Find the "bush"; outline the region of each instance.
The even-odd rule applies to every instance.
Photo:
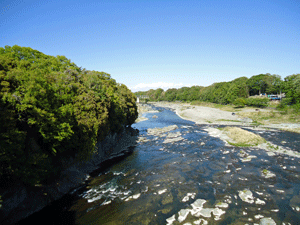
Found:
[[[246,103],[246,99],[242,98],[237,98],[233,103],[236,107],[240,107],[241,108],[245,106],[247,102]]]
[[[293,105],[293,108],[292,106],[294,113],[299,114],[300,110],[300,103]]]
[[[268,106],[268,102],[271,101],[267,98],[249,98],[246,100],[246,104],[249,106],[260,107],[266,107]]]
[[[277,107],[278,109],[282,109],[282,110],[287,108],[288,106],[292,104],[292,98],[284,98],[282,99],[281,99],[280,103]]]

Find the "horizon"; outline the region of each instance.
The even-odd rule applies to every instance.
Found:
[[[300,3],[292,0],[286,1],[250,1],[244,2],[233,0],[224,2],[220,0],[204,1],[189,0],[185,1],[121,1],[117,0],[107,1],[62,1],[45,1],[29,0],[25,2],[14,1],[1,1],[1,17],[0,28],[3,32],[0,41],[0,47],[17,45],[35,49],[47,55],[63,55],[80,67],[90,70],[103,71],[109,74],[119,83],[123,83],[134,92],[160,88],[164,89],[196,86],[208,86],[214,83],[230,81],[243,76],[249,78],[255,75],[268,73],[280,75],[282,79],[289,75],[300,73]]]

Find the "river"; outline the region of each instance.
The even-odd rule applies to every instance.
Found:
[[[300,224],[300,173],[299,158],[283,155],[270,156],[265,150],[253,148],[242,148],[226,146],[222,140],[210,136],[205,130],[209,125],[198,125],[194,123],[180,118],[173,112],[167,109],[157,108],[161,112],[144,114],[149,119],[138,123],[132,126],[140,130],[140,141],[131,154],[121,159],[117,160],[108,168],[94,172],[84,186],[74,191],[40,212],[33,215],[22,222],[37,222],[39,217],[53,224],[182,224]],[[260,131],[259,134],[269,141],[299,152],[300,134],[278,131]],[[157,135],[150,135],[147,129],[156,127],[161,128],[166,127],[176,125],[173,130]],[[158,118],[152,118],[154,114]]]

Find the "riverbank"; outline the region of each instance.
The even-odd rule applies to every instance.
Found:
[[[267,113],[271,110],[265,109],[261,109],[257,112],[255,108],[250,108],[238,109],[241,111],[235,112],[226,111],[219,109],[210,107],[200,106],[196,106],[185,103],[156,102],[152,102],[151,104],[158,107],[164,107],[169,108],[175,111],[177,115],[183,119],[189,120],[194,122],[197,124],[208,125],[206,129],[205,129],[211,136],[219,138],[225,142],[227,146],[231,145],[236,146],[246,147],[246,146],[263,149],[267,151],[269,155],[282,154],[291,156],[299,158],[300,154],[296,151],[290,150],[267,141],[253,145],[251,142],[247,141],[247,138],[250,140],[254,138],[249,138],[252,135],[256,136],[257,139],[261,136],[252,134],[255,131],[259,131],[263,132],[267,130],[271,130],[276,131],[281,130],[299,133],[300,129],[300,123],[290,124],[292,123],[273,124],[271,123],[259,124],[251,119],[246,117],[240,116],[246,113],[256,113],[260,112]],[[242,136],[246,140],[236,144],[225,129],[219,129],[210,125],[215,125],[230,126],[239,126],[244,128],[239,130],[237,136]],[[247,130],[252,130],[252,132],[245,131]]]
[[[223,126],[213,125],[196,125],[190,121],[181,119],[172,111],[158,108],[159,112],[152,114],[144,114],[149,120],[133,124],[133,128],[140,130],[138,144],[133,153],[101,172],[94,172],[83,187],[72,193],[60,202],[54,205],[42,215],[38,214],[30,221],[23,221],[32,224],[41,224],[45,219],[56,217],[52,223],[68,221],[69,224],[137,224],[141,225],[158,224],[263,224],[271,223],[275,224],[299,224],[300,219],[299,202],[300,170],[297,158],[266,151],[259,147],[241,147],[229,146],[218,137],[218,131],[222,132]],[[299,134],[274,130],[252,130],[242,126],[241,129],[261,136],[268,142],[293,150],[299,149]],[[231,135],[233,142],[244,142],[245,132],[238,131],[237,137],[243,137],[242,141]]]
[[[227,111],[220,109],[211,107],[203,106],[192,105],[189,103],[158,102],[151,102],[152,105],[159,107],[166,107],[171,109],[175,111],[177,115],[184,119],[192,121],[198,124],[224,125],[229,125],[252,126],[259,127],[265,129],[277,129],[294,132],[300,133],[300,123],[280,123],[280,117],[276,122],[278,123],[271,123],[268,119],[264,120],[265,114],[270,114],[271,118],[273,111],[269,109],[259,109],[247,107],[248,108],[244,108],[234,109],[229,107],[225,108],[232,111]],[[254,119],[250,118],[256,118],[260,116],[260,122],[258,122]]]
[[[151,106],[147,104],[139,103],[137,104],[138,110],[138,117],[135,122],[137,123],[143,121],[148,120],[147,118],[143,117],[143,114],[147,112],[148,113],[155,113],[159,112],[157,110],[153,110]]]
[[[55,180],[47,184],[30,187],[25,185],[20,182],[9,186],[6,190],[0,192],[3,200],[2,204],[3,206],[0,212],[1,224],[14,224],[20,220],[25,218],[34,213],[42,209],[54,201],[59,199],[72,190],[82,186],[90,176],[90,173],[100,168],[102,163],[108,160],[128,154],[132,150],[131,148],[137,144],[138,134],[138,130],[128,127],[129,128],[124,128],[122,132],[108,135],[104,140],[96,145],[97,150],[89,160],[85,162],[75,162],[72,158],[66,163],[65,168]]]

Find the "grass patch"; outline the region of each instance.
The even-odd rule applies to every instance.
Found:
[[[269,143],[267,143],[268,148],[271,149],[275,150],[279,150],[279,146],[275,146]]]
[[[300,114],[297,114],[291,111],[279,111],[272,110],[268,111],[248,112],[239,112],[238,115],[244,117],[250,118],[257,123],[262,124],[267,124],[274,123],[272,124],[291,123],[299,123],[300,121]]]
[[[264,175],[266,175],[270,172],[266,169],[265,169],[262,171]]]
[[[250,124],[253,126],[258,126],[263,125],[263,124],[255,120],[252,120],[254,121]]]
[[[224,127],[223,130],[227,136],[233,140],[233,142],[229,142],[228,140],[228,143],[234,146],[241,147],[245,147],[256,146],[259,144],[265,143],[266,141],[265,139],[258,135],[248,131],[242,129],[237,127]]]
[[[240,143],[236,143],[228,141],[227,142],[231,145],[237,147],[250,147],[255,145],[252,144]]]
[[[241,122],[243,121],[237,120],[233,120],[221,119],[216,120],[218,121],[222,121],[235,122]]]
[[[238,108],[237,108],[233,105],[225,105],[213,103],[208,102],[194,101],[190,103],[192,104],[191,105],[201,106],[215,108],[220,109],[225,111],[236,112],[242,110]]]

